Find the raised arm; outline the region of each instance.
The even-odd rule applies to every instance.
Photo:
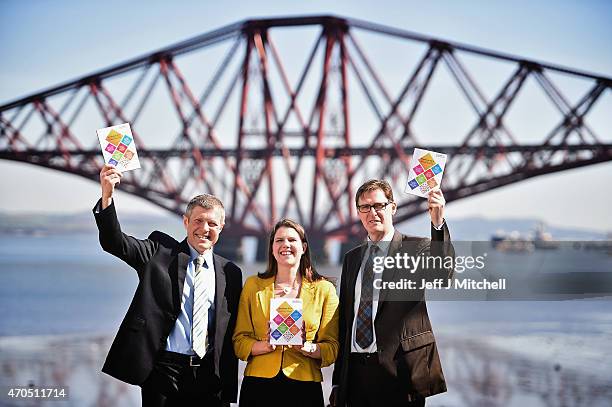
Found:
[[[112,197],[114,192],[115,186],[120,183],[122,173],[110,165],[105,165],[100,172],[100,181],[102,192],[101,200],[97,203],[93,210],[96,223],[98,227],[100,244],[105,251],[123,260],[135,269],[140,275],[145,265],[155,252],[160,241],[167,237],[160,232],[153,232],[148,239],[141,240],[125,234],[122,231],[116,213]]]

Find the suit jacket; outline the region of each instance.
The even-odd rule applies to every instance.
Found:
[[[378,307],[374,322],[379,363],[397,380],[407,396],[405,402],[447,391],[446,386],[430,321],[428,315],[423,290],[395,291],[380,289]],[[363,244],[346,253],[343,262],[340,290],[340,314],[339,331],[340,349],[333,375],[333,384],[339,386],[337,397],[337,406],[345,406],[347,398],[349,359],[352,342],[352,329],[354,317],[354,302],[359,300],[355,295],[355,283],[368,244]],[[450,235],[446,223],[440,232],[431,227],[432,240],[406,236],[396,231],[390,244],[387,256],[392,257],[404,254],[422,256],[428,255],[451,256],[454,260],[454,250],[450,242]],[[406,269],[385,268],[382,275],[382,282],[400,281],[410,275],[420,288],[420,278],[451,278],[453,271],[452,267],[446,268],[429,269],[411,274]],[[395,403],[399,400],[388,400]],[[381,399],[382,406],[386,403]]]
[[[158,231],[152,232],[147,239],[141,240],[122,233],[113,204],[97,213],[101,201],[93,209],[99,232],[99,240],[103,249],[126,262],[138,273],[139,283],[126,315],[113,342],[102,371],[118,379],[134,385],[141,385],[152,371],[157,353],[165,348],[167,339],[179,315],[184,282],[190,253],[186,239],[180,242],[168,235]],[[220,397],[225,401],[235,401],[237,394],[237,374],[238,362],[232,348],[231,336],[234,329],[243,276],[239,267],[218,255],[214,255],[214,263],[216,287],[215,302],[215,313],[214,340],[213,354],[215,371],[222,384]]]
[[[270,309],[270,302],[274,294],[274,278],[263,279],[253,275],[246,280],[241,296],[236,326],[233,339],[235,352],[239,358],[248,362],[244,375],[268,378],[275,377],[281,368],[286,376],[294,380],[322,382],[321,368],[333,364],[338,352],[338,299],[335,287],[329,281],[321,280],[314,282],[303,280],[299,298],[303,299],[303,317],[307,341],[315,342],[320,346],[322,359],[315,359],[305,356],[295,349],[278,345],[274,351],[262,355],[250,356],[251,348],[256,341],[268,339]]]

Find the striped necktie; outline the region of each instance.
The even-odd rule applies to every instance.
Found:
[[[363,269],[361,284],[361,293],[356,322],[356,342],[363,350],[370,346],[373,341],[372,311],[373,289],[373,260],[378,254],[379,248],[375,245],[371,245],[370,254],[366,263]]]
[[[207,333],[208,323],[208,308],[206,307],[207,289],[204,276],[205,271],[208,267],[204,259],[204,255],[199,255],[196,259],[196,264],[194,280],[194,295],[193,314],[192,333],[193,349],[197,355],[202,359],[206,353],[208,345],[208,337]]]

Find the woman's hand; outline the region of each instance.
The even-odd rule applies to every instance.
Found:
[[[301,348],[297,345],[293,347],[293,348],[297,349],[300,353],[308,357],[315,359],[321,359],[321,350],[319,345],[315,343],[310,342],[306,341],[308,342],[304,342],[304,344]]]
[[[270,344],[268,340],[264,341],[258,341],[254,343],[251,349],[251,355],[254,356],[260,355],[272,352],[276,349],[276,345],[274,345]]]
[[[253,344],[251,351],[251,355],[254,356],[260,355],[272,352],[276,349],[276,345],[269,344],[269,339],[265,341],[258,341]],[[271,331],[270,326],[270,322],[268,322],[268,329],[267,333],[268,339],[270,336]]]

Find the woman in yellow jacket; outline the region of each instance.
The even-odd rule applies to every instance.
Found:
[[[248,278],[242,291],[233,339],[234,350],[238,358],[247,361],[241,388],[239,405],[243,407],[271,405],[324,406],[321,383],[322,379],[321,368],[333,364],[338,354],[338,299],[334,285],[317,273],[311,262],[310,250],[303,227],[292,220],[284,219],[277,223],[270,234],[267,271],[258,275]],[[304,346],[276,346],[269,343],[270,299],[281,298],[302,298],[305,339]]]

